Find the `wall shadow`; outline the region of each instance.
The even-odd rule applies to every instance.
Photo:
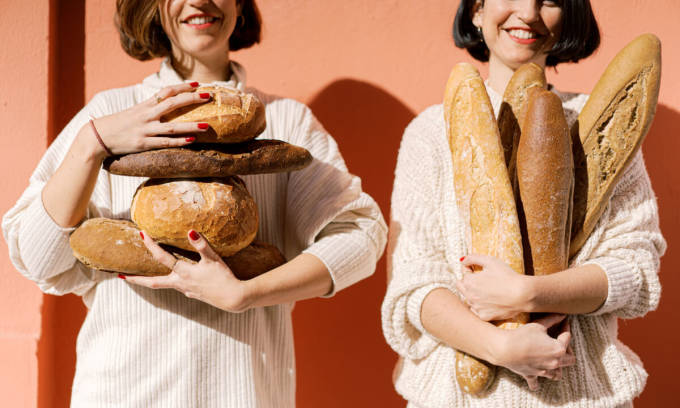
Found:
[[[668,245],[666,253],[661,260],[660,277],[662,288],[662,294],[659,308],[642,319],[628,320],[619,320],[620,332],[620,339],[640,356],[649,375],[645,390],[635,402],[636,407],[648,407],[671,406],[668,390],[674,389],[676,368],[675,359],[667,357],[674,354],[675,346],[680,343],[680,327],[669,323],[677,321],[677,312],[680,308],[680,298],[675,294],[680,293],[680,277],[676,272],[680,267],[680,254],[676,249],[680,241],[680,214],[677,210],[680,206],[680,173],[678,169],[676,154],[680,151],[680,112],[664,105],[658,105],[654,121],[642,147],[645,162],[659,206],[660,226]],[[680,395],[674,395],[676,404],[680,404]]]
[[[404,406],[404,400],[394,391],[390,376],[397,357],[385,342],[381,329],[380,308],[385,291],[386,271],[384,255],[377,266],[375,275],[340,293],[330,300],[316,299],[297,303],[293,314],[297,367],[297,403],[300,408],[324,406],[328,408],[354,406]],[[308,102],[313,112],[337,142],[350,171],[362,178],[362,189],[376,199],[387,221],[389,215],[389,205],[399,144],[405,127],[415,116],[414,112],[386,91],[370,83],[349,79],[343,79],[330,83]]]

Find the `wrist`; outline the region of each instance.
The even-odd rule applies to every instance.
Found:
[[[108,156],[107,152],[98,140],[94,130],[88,121],[80,130],[73,145],[77,157],[84,158],[84,159],[100,163]]]
[[[537,292],[536,281],[536,277],[530,276],[522,275],[520,281],[518,294],[516,302],[518,312],[530,313],[537,312],[536,307]]]
[[[509,336],[512,330],[505,330],[494,326],[494,334],[486,338],[489,340],[486,342],[488,349],[488,356],[487,361],[492,364],[498,366],[505,366],[507,352],[509,348]]]

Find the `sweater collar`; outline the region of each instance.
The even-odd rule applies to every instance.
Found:
[[[143,84],[156,89],[185,82],[173,68],[169,58],[165,58],[162,62],[158,72],[151,75],[144,79]],[[208,84],[201,85],[211,85],[235,88],[244,92],[246,85],[246,72],[244,67],[236,61],[230,61],[230,65],[231,77],[226,81],[214,81]]]

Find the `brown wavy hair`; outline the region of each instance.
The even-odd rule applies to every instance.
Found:
[[[160,12],[158,8],[158,0],[153,1],[145,0],[116,0],[116,8],[115,23],[119,33],[122,48],[129,56],[142,61],[170,55],[171,49],[171,44],[161,24]],[[243,23],[236,28],[229,39],[229,50],[234,51],[249,47],[260,42],[262,22],[260,12],[254,0],[238,0],[242,6],[241,13]]]

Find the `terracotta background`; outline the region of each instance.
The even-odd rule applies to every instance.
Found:
[[[449,33],[457,2],[446,0],[317,1],[301,0],[259,0],[265,26],[262,45],[231,55],[248,68],[250,84],[271,93],[292,97],[309,104],[340,145],[350,170],[363,178],[364,189],[376,198],[387,218],[392,180],[401,133],[408,122],[425,107],[440,102],[450,66],[471,59],[453,46]],[[139,63],[122,53],[113,24],[114,0],[53,0],[40,2],[3,1],[0,16],[0,38],[4,39],[0,54],[0,121],[3,125],[0,141],[0,213],[5,213],[25,188],[29,176],[47,146],[72,115],[98,91],[135,83],[158,68],[158,61]],[[680,174],[676,157],[680,148],[680,48],[678,44],[680,5],[676,0],[599,0],[592,2],[602,30],[602,46],[595,56],[577,65],[560,66],[558,74],[551,71],[548,79],[560,89],[588,92],[615,53],[639,33],[652,32],[661,38],[663,45],[663,79],[656,119],[643,148],[648,169],[660,204],[661,225],[670,248],[662,262],[661,277],[664,292],[659,309],[642,319],[620,322],[620,338],[641,356],[650,375],[646,390],[636,402],[636,407],[678,406],[680,398],[676,388],[678,329],[674,323],[680,303],[679,255],[673,249],[680,240],[678,216]],[[390,379],[395,356],[381,335],[379,310],[385,287],[385,263],[383,257],[374,276],[328,300],[300,302],[294,312],[298,365],[298,403],[299,407],[404,406],[403,400],[393,391]],[[75,355],[73,342],[86,310],[79,298],[45,296],[11,267],[5,245],[0,245],[0,394],[6,407],[63,407],[68,405]]]

